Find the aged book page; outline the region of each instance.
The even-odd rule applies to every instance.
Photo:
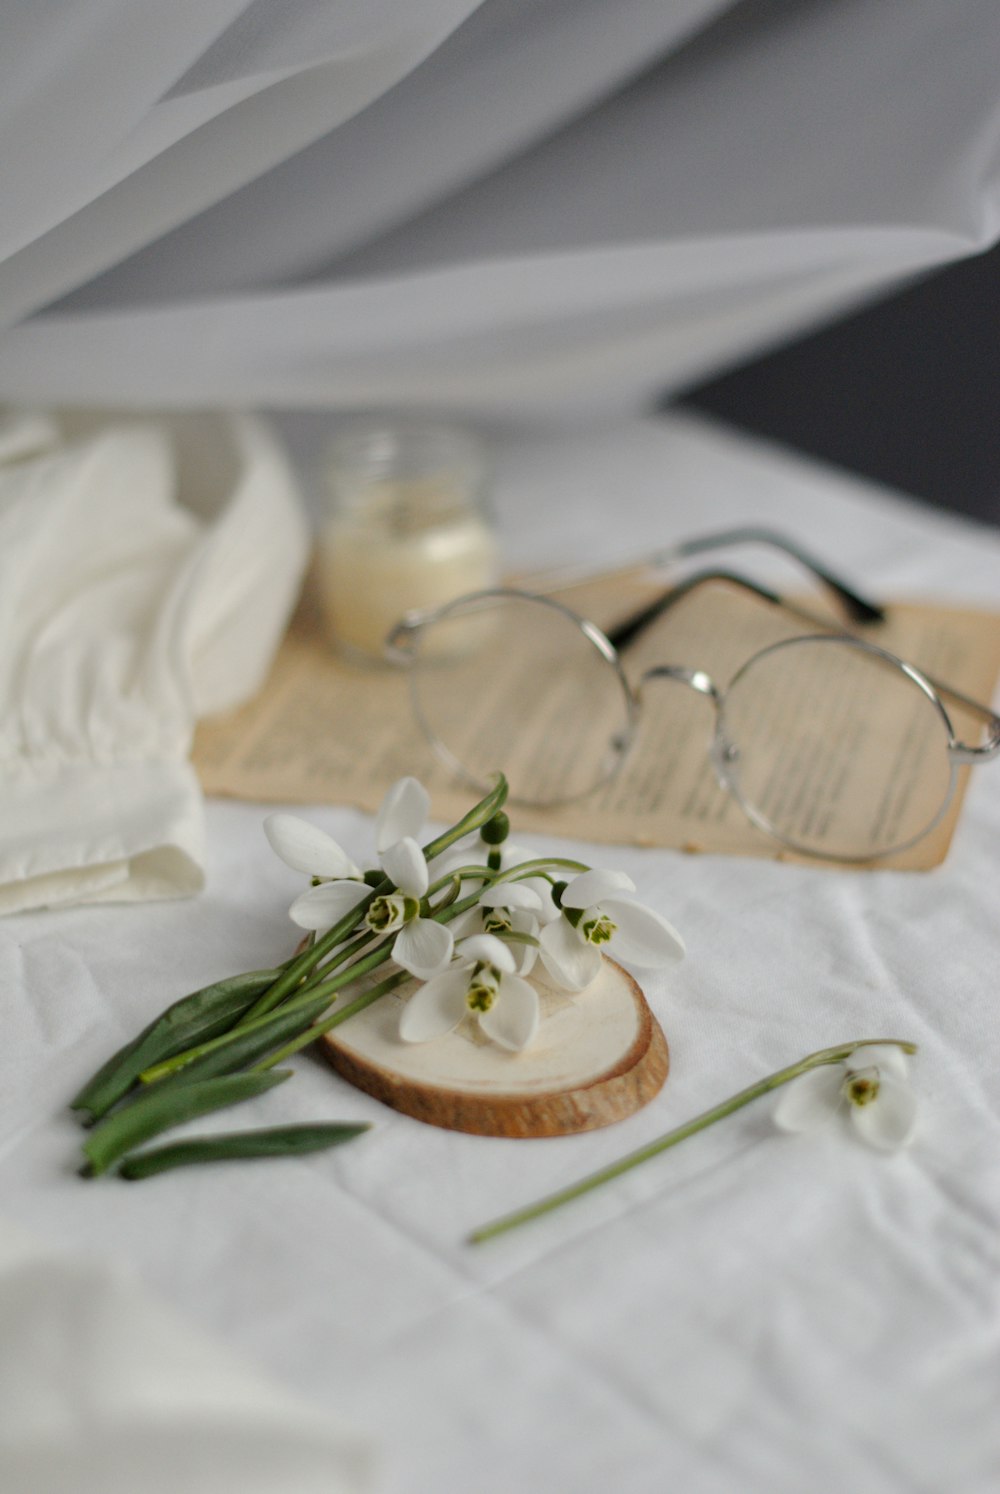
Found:
[[[435,758],[414,718],[406,669],[358,668],[336,656],[308,591],[261,694],[229,716],[202,722],[195,737],[194,762],[206,792],[274,802],[335,802],[375,811],[387,786],[403,773],[417,774],[432,792],[435,818],[447,820],[465,812],[475,792]],[[633,743],[615,778],[573,802],[548,810],[518,805],[517,828],[591,840],[793,860],[801,859],[752,825],[732,797],[718,785],[707,751],[715,722],[712,701],[670,680],[646,684]],[[446,670],[430,676],[435,706],[448,714],[449,743],[485,767],[503,767],[513,782],[575,785],[580,764],[598,762],[622,721],[622,696],[615,680],[574,695],[570,668],[552,671],[545,636],[511,626],[488,652],[483,668],[475,657],[451,679]],[[632,684],[649,668],[667,663],[705,671],[723,688],[752,654],[778,640],[821,631],[815,619],[837,621],[819,602],[803,603],[813,617],[795,616],[721,582],[697,588],[621,655]],[[910,603],[893,605],[885,623],[856,632],[977,700],[989,703],[1000,669],[1000,616]],[[636,571],[559,592],[559,600],[608,629],[663,588],[662,580]],[[826,753],[841,706],[834,693],[812,705],[820,745],[795,790],[810,812],[819,813],[844,767]],[[851,772],[863,770],[868,800],[891,814],[908,791],[906,760],[861,746],[851,760]],[[942,822],[916,846],[873,864],[924,870],[944,860],[960,809],[969,769],[961,769],[954,799]],[[951,699],[945,701],[960,740],[981,741],[982,722]],[[776,700],[775,734],[780,743],[784,711],[801,713],[809,682]]]

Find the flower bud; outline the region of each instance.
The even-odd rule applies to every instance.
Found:
[[[501,845],[508,837],[510,825],[509,818],[506,813],[501,811],[496,814],[481,828],[480,835],[484,843],[491,846]]]

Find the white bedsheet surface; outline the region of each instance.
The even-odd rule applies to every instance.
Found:
[[[157,1297],[296,1392],[375,1436],[385,1494],[636,1494],[680,1487],[698,1494],[820,1494],[853,1486],[875,1494],[986,1494],[1000,1485],[1000,988],[1000,763],[977,769],[948,862],[930,874],[846,872],[655,851],[575,846],[574,854],[624,868],[687,937],[688,961],[642,982],[672,1046],[673,1071],[661,1095],[641,1113],[609,1130],[575,1138],[520,1143],[449,1134],[393,1114],[306,1059],[295,1081],[258,1101],[254,1123],[324,1116],[376,1123],[360,1142],[316,1158],[169,1174],[136,1187],[74,1176],[76,1128],[61,1106],[83,1077],[169,1000],[221,973],[266,965],[290,945],[286,907],[301,881],[267,851],[259,805],[210,803],[208,891],[192,902],[37,913],[0,922],[0,1212],[53,1247],[125,1262]],[[628,555],[702,529],[753,519],[788,529],[881,599],[920,594],[1000,606],[1000,534],[930,511],[684,416],[511,443],[500,450],[497,502],[512,564]],[[864,1150],[846,1131],[794,1138],[775,1131],[765,1100],[553,1217],[477,1250],[461,1243],[468,1229],[626,1152],[767,1072],[829,1042],[887,1035],[917,1040],[922,1126],[911,1150],[889,1158]],[[368,819],[353,810],[317,806],[315,818],[348,845],[368,843]]]

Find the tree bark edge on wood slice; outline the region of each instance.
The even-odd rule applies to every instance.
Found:
[[[557,1028],[573,1042],[574,1022],[584,1021],[589,1031],[589,1070],[581,1080],[546,1087],[520,1088],[502,1078],[466,1088],[453,1078],[440,1082],[395,1071],[384,1056],[393,1052],[385,1037],[398,1021],[399,1003],[387,997],[318,1041],[324,1056],[345,1080],[392,1108],[428,1124],[472,1134],[513,1138],[549,1137],[572,1134],[607,1126],[634,1113],[660,1092],[669,1071],[669,1049],[664,1035],[634,978],[608,958],[594,990],[563,999],[557,1015]],[[600,1033],[602,1004],[615,1015],[610,1027],[618,1041],[618,1051],[595,1071],[592,1056],[595,1032]],[[532,1048],[519,1055],[506,1054],[490,1046],[501,1075],[506,1064],[519,1065],[524,1082],[530,1078]],[[454,1036],[436,1041],[451,1044],[451,1067],[463,1058],[455,1043],[469,1041]],[[404,1065],[417,1047],[431,1051],[435,1043],[399,1046]],[[482,1054],[475,1059],[480,1067],[493,1061]],[[623,1030],[629,1040],[622,1046]]]

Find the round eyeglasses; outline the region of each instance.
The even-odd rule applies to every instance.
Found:
[[[642,720],[657,731],[660,771],[666,776],[692,730],[704,730],[703,722],[679,724],[677,706],[652,686],[687,686],[714,709],[707,750],[716,778],[758,828],[799,853],[844,861],[870,860],[908,848],[942,819],[954,794],[958,768],[1000,753],[1000,719],[877,645],[840,632],[786,638],[759,649],[738,665],[724,686],[702,669],[661,662],[644,667],[637,686],[631,685],[614,642],[601,629],[552,597],[506,588],[476,593],[402,620],[390,637],[389,656],[408,667],[415,714],[435,753],[460,776],[482,788],[498,768],[510,780],[512,800],[536,806],[555,806],[590,794],[617,776]],[[987,720],[989,740],[980,747],[959,742],[941,694],[945,692]],[[642,629],[667,610],[661,606],[639,616]],[[636,620],[612,636],[633,642]]]

